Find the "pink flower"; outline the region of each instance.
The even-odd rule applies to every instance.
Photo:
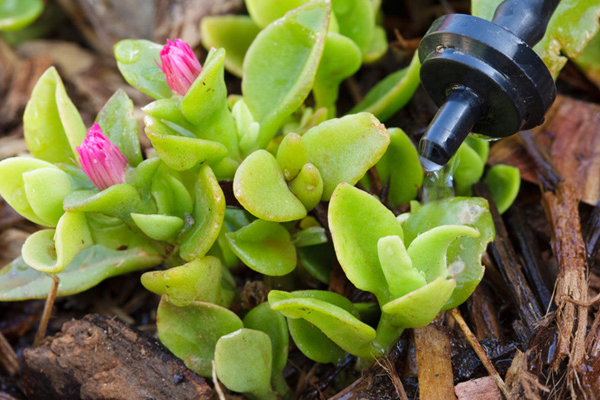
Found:
[[[113,144],[103,133],[98,123],[95,123],[88,131],[86,137],[81,146],[76,148],[79,155],[79,162],[82,170],[86,173],[93,183],[99,190],[103,190],[113,185],[123,183],[125,171],[128,164],[127,160],[116,145]]]
[[[168,84],[173,92],[182,96],[185,95],[192,84],[200,73],[202,69],[201,65],[188,44],[179,38],[174,41],[167,40],[167,45],[161,50],[160,55],[162,66],[159,67],[165,75]]]

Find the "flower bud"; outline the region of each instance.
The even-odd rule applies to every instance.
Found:
[[[76,148],[79,155],[79,161],[81,169],[86,173],[93,183],[99,190],[103,190],[113,185],[124,183],[124,175],[128,162],[117,146],[112,143],[103,133],[98,123],[95,123],[88,131],[86,137],[81,146]]]
[[[200,73],[202,68],[198,60],[194,54],[191,48],[187,43],[180,39],[175,39],[175,41],[171,41],[167,39],[167,45],[161,50],[160,55],[162,66],[158,66],[164,73],[169,86],[173,92],[182,96],[185,95],[192,84]]]

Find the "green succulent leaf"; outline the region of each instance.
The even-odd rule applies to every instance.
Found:
[[[344,182],[354,185],[369,169],[377,163],[386,150],[390,141],[389,135],[384,127],[375,117],[367,113],[360,113],[326,121],[311,129],[302,136],[303,141],[313,165],[317,168],[324,182],[323,195],[322,200],[329,200],[334,190],[339,183]]]
[[[217,141],[199,139],[195,137],[179,136],[176,131],[159,121],[149,116],[145,116],[145,133],[151,141],[154,148],[161,159],[171,168],[178,171],[183,171],[188,170],[203,162],[214,163],[222,159],[227,155],[228,151],[227,147]]]
[[[227,90],[224,78],[224,69],[225,49],[211,49],[205,61],[202,71],[191,86],[181,101],[181,112],[186,119],[197,127],[196,138],[218,142],[224,145],[229,150],[229,156],[235,159],[239,158],[238,145],[234,121],[227,103]]]
[[[295,233],[293,237],[293,241],[294,245],[298,248],[309,246],[313,246],[321,244],[328,242],[328,240],[325,229],[320,226],[311,226]]]
[[[512,204],[518,195],[521,181],[520,176],[520,172],[518,168],[506,165],[499,164],[492,167],[488,170],[485,178],[485,182],[489,187],[498,210],[500,214],[504,213]]]
[[[160,341],[176,356],[182,360],[188,368],[200,375],[206,377],[212,376],[212,361],[214,357],[216,345],[220,338],[237,330],[243,328],[243,323],[236,314],[225,308],[213,304],[202,302],[193,302],[184,307],[178,307],[170,303],[163,294],[157,313],[157,328]]]
[[[138,134],[139,131],[137,122],[134,116],[134,109],[133,102],[122,89],[119,89],[107,102],[99,113],[97,119],[103,133],[109,138],[112,143],[116,145],[127,159],[129,163],[132,167],[136,167],[142,160],[141,152]]]
[[[76,158],[76,146],[80,146],[86,135],[86,129],[82,119],[66,92],[61,79],[54,67],[50,67],[39,79],[35,86],[25,109],[23,120],[24,134],[27,145],[32,155],[37,158],[52,163],[71,163],[71,160]]]
[[[402,240],[404,237],[403,230],[393,213],[384,206],[375,198],[365,192],[346,184],[340,184],[332,196],[329,206],[329,225],[337,257],[347,277],[357,288],[374,293],[381,304],[384,304],[391,300],[384,273],[381,268],[377,247],[379,239],[386,236],[399,236]]]
[[[487,162],[489,153],[489,147],[490,143],[488,138],[487,141],[485,138],[472,135],[468,135],[466,139],[465,138],[465,143],[470,147],[477,153],[484,164]]]
[[[468,226],[458,225],[443,225],[431,229],[417,236],[410,244],[407,250],[407,253],[411,260],[414,268],[423,273],[427,282],[430,282],[439,277],[446,278],[448,273],[447,268],[447,259],[446,255],[449,245],[461,236],[468,236],[476,239],[480,234],[477,230]]]
[[[62,214],[62,202],[64,198],[71,190],[71,184],[67,175],[54,165],[45,161],[33,158],[15,157],[0,161],[0,175],[4,178],[0,179],[0,194],[10,206],[22,216],[37,224],[54,227]]]
[[[343,80],[354,74],[361,66],[362,57],[361,50],[351,39],[334,32],[328,32],[323,53],[316,75],[313,87],[316,109],[323,107],[327,108],[329,117],[336,117],[335,106],[338,96],[339,86]]]
[[[471,198],[457,197],[452,199],[424,204],[414,210],[402,224],[404,232],[404,243],[410,245],[420,235],[436,227],[446,225],[467,225],[476,229],[481,234],[477,237],[461,237],[451,243],[446,254],[447,262],[448,276],[456,281],[456,288],[448,302],[444,305],[443,309],[453,308],[463,303],[471,294],[483,277],[484,268],[481,264],[481,258],[489,243],[494,237],[494,227],[487,201],[482,198]]]
[[[78,212],[99,212],[111,216],[117,217],[127,221],[131,220],[130,214],[133,212],[144,212],[141,208],[141,199],[136,189],[132,185],[126,184],[118,184],[109,187],[103,191],[91,190],[78,190],[73,192],[66,196],[63,203],[63,207],[65,211]]]
[[[224,195],[214,174],[208,165],[202,165],[198,173],[198,177],[195,183],[194,194],[195,200],[191,226],[187,226],[182,234],[180,242],[180,257],[187,261],[191,261],[206,254],[218,237],[224,217],[226,205]]]
[[[310,162],[306,147],[301,136],[295,133],[288,133],[283,139],[278,147],[276,159],[283,173],[285,180],[289,182],[296,177],[304,165]]]
[[[30,24],[42,13],[44,6],[42,0],[0,0],[0,31],[15,31],[23,28]]]
[[[381,81],[372,89],[367,93],[362,102],[355,106],[349,113],[369,112],[382,121],[386,121],[400,109],[406,105],[416,90],[420,82],[419,74],[420,68],[419,55],[415,53],[409,66],[391,74]]]
[[[146,40],[125,39],[115,44],[114,49],[114,53],[118,68],[126,81],[131,85],[142,92],[156,99],[169,98],[172,96],[172,92],[166,81],[164,74],[156,63],[160,61],[160,52],[164,46]]]
[[[281,313],[272,309],[267,301],[252,309],[243,319],[244,327],[263,332],[269,336],[272,348],[272,376],[276,376],[282,372],[287,362],[289,343],[289,336],[286,321]]]
[[[228,306],[224,301],[221,284],[222,274],[222,265],[219,259],[211,256],[206,256],[177,267],[174,267],[164,271],[154,271],[144,273],[141,278],[141,282],[145,288],[157,294],[161,295],[165,294],[172,305],[179,307],[184,307],[195,301],[211,303],[223,306]]]
[[[336,344],[349,353],[366,358],[372,357],[370,344],[376,337],[375,330],[362,322],[352,313],[337,305],[322,299],[319,295],[313,296],[297,292],[291,293],[273,290],[267,295],[272,308],[279,311],[288,318],[302,318],[316,326]]]
[[[261,30],[250,16],[242,15],[218,15],[203,17],[200,24],[201,37],[203,46],[207,49],[214,48],[224,48],[226,52],[224,63],[225,68],[231,73],[241,78],[243,74],[243,62],[245,55],[253,41]]]
[[[252,20],[262,29],[266,27],[274,21],[284,16],[287,12],[300,6],[308,2],[308,0],[290,0],[283,2],[275,0],[245,0],[245,3]]]
[[[256,271],[269,276],[280,276],[285,275],[293,271],[296,266],[296,250],[291,240],[289,233],[284,227],[277,223],[258,219],[246,226],[234,232],[227,233],[226,237],[232,250],[247,266]]]
[[[404,244],[399,236],[387,236],[380,239],[377,244],[379,258],[382,270],[385,276],[390,292],[391,298],[399,298],[423,286],[427,283],[424,273],[414,268],[413,264]]]
[[[470,196],[472,193],[472,185],[480,180],[483,174],[485,163],[480,156],[477,151],[472,148],[469,144],[465,142],[458,149],[454,163],[455,163],[456,167],[454,171],[454,177],[456,194],[460,196]]]
[[[419,156],[416,148],[409,137],[400,128],[390,128],[388,131],[390,138],[390,144],[387,150],[376,165],[376,168],[382,183],[385,184],[389,181],[389,193],[388,197],[389,203],[393,208],[406,203],[416,198],[418,188],[422,185],[424,174],[419,160]]]
[[[394,326],[405,328],[419,328],[427,326],[436,316],[449,299],[457,283],[452,279],[447,279],[440,277],[430,283],[397,299],[393,300],[382,307],[382,312],[391,315]]]
[[[316,207],[322,197],[324,186],[323,180],[318,170],[314,165],[307,163],[302,168],[296,177],[290,182],[289,187],[292,192],[303,204],[307,211],[309,211]]]
[[[596,86],[600,89],[600,34],[596,33],[593,39],[590,40],[581,54],[573,60],[577,65]]]
[[[172,241],[184,225],[184,220],[176,216],[153,214],[146,214],[132,213],[131,216],[136,225],[140,228],[141,231],[149,237],[156,240]]]
[[[116,250],[107,248],[101,245],[94,245],[79,252],[63,271],[56,274],[59,279],[57,296],[61,297],[76,294],[87,290],[108,278],[134,271],[148,268],[158,264],[164,259],[154,246],[143,244],[123,250]],[[0,301],[19,301],[31,299],[46,299],[52,285],[52,279],[44,272],[29,267],[20,256],[11,263],[0,269]]]
[[[242,82],[242,90],[245,101],[256,121],[260,123],[260,130],[257,144],[259,148],[264,148],[273,137],[284,120],[301,106],[311,90],[323,50],[331,11],[329,2],[322,0],[316,0],[289,12],[281,19],[262,30],[251,45],[244,61],[244,78]]]
[[[157,207],[158,213],[168,215],[173,215],[183,219],[188,215],[192,213],[194,207],[193,200],[188,190],[182,182],[170,173],[160,170],[152,181],[151,192],[152,197]]]
[[[316,279],[325,284],[329,284],[332,267],[332,264],[335,258],[335,252],[331,243],[329,242],[318,245],[297,248],[298,260],[299,265],[307,271]]]
[[[364,54],[368,53],[374,33],[375,25],[375,11],[370,0],[333,0],[332,5],[339,27],[339,33],[353,40]]]
[[[256,330],[243,328],[220,338],[216,344],[214,357],[217,377],[230,390],[247,394],[250,398],[258,400],[275,400],[279,397],[271,389],[272,353],[271,341],[266,333]]]
[[[296,346],[305,356],[314,361],[325,364],[330,363],[337,364],[345,359],[347,352],[339,346],[325,335],[318,327],[303,319],[294,319],[288,318],[288,325],[290,334]]]
[[[245,209],[255,216],[268,221],[285,222],[300,219],[306,216],[306,210],[302,203],[289,189],[276,160],[271,153],[264,150],[258,150],[246,158],[237,170],[234,178],[233,187],[235,197]]]
[[[80,252],[93,245],[93,242],[85,214],[74,212],[66,212],[60,219],[57,225],[56,229],[49,229],[38,231],[29,236],[25,242],[22,249],[22,257],[26,264],[42,272],[55,273],[63,271],[73,260]]]

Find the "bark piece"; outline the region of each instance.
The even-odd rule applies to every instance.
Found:
[[[450,340],[448,336],[442,329],[432,325],[426,327],[413,330],[415,342],[420,398],[422,400],[455,399],[451,354]]]
[[[542,314],[537,300],[527,282],[523,273],[520,263],[510,239],[502,218],[499,214],[487,186],[483,183],[479,183],[473,186],[474,192],[477,196],[484,197],[488,200],[496,231],[496,238],[490,245],[491,250],[490,252],[501,272],[509,290],[514,303],[525,327],[528,338],[532,336],[535,331]]]
[[[501,394],[493,377],[488,376],[457,384],[455,388],[455,393],[458,399],[459,400],[478,400],[482,399],[491,400],[502,400]]]
[[[188,369],[159,343],[140,334],[122,322],[91,314],[80,320],[73,320],[64,324],[61,332],[55,336],[44,339],[38,348],[25,349],[23,353],[23,387],[31,398],[56,399],[150,399],[209,399],[212,391],[205,380]]]

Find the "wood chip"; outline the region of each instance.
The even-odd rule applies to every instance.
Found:
[[[451,354],[450,340],[447,334],[439,327],[432,325],[426,327],[413,330],[415,342],[419,384],[420,400],[426,400],[451,399],[455,398]]]
[[[479,400],[483,399],[488,400],[502,400],[501,394],[493,377],[488,376],[457,384],[455,388],[455,393],[458,399],[459,400]]]

